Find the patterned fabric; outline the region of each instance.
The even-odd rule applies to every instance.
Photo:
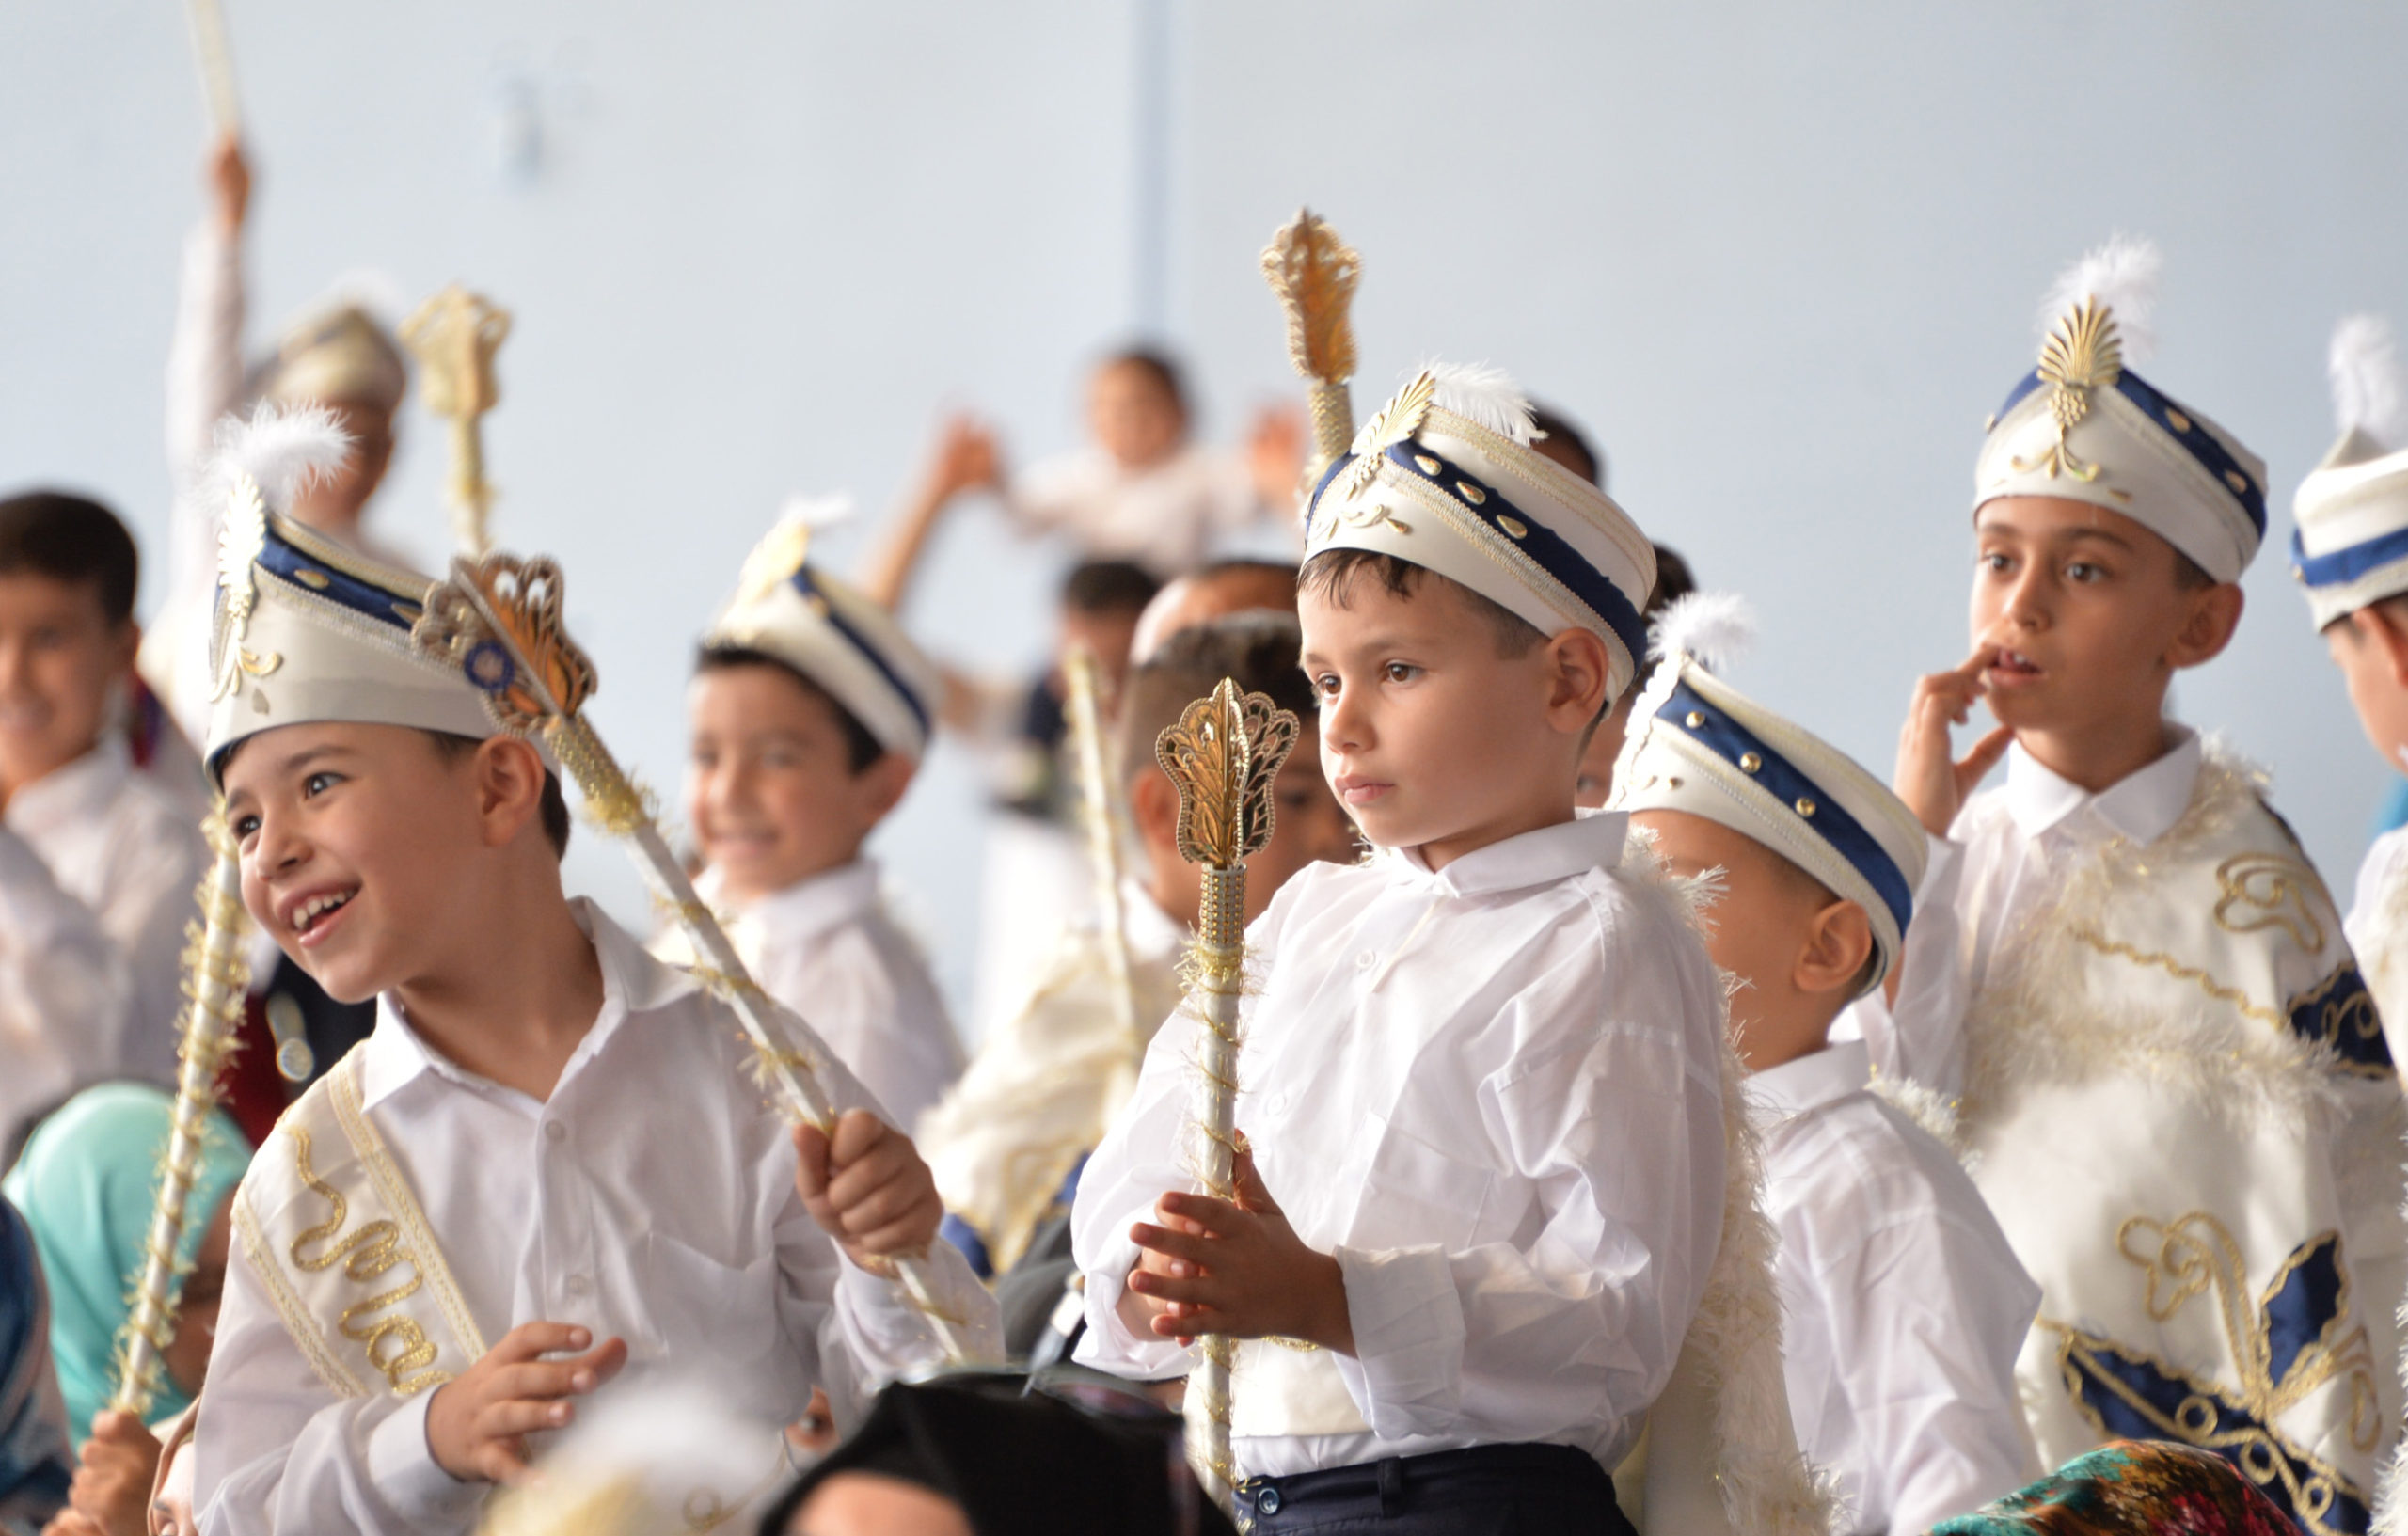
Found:
[[[1933,1528],[1932,1536],[2289,1536],[2295,1528],[2277,1507],[2217,1454],[2163,1441],[2116,1441],[2082,1455],[2051,1475],[1969,1515],[1946,1521]]]
[[[13,1207],[0,1199],[0,1531],[10,1536],[38,1529],[65,1506],[74,1465],[67,1437],[66,1419],[49,1352],[46,1299],[31,1232]]]

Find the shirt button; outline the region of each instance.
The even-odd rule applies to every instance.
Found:
[[[1357,970],[1368,971],[1375,965],[1378,958],[1375,951],[1366,950],[1356,957]]]
[[[1256,1507],[1260,1513],[1267,1516],[1275,1516],[1283,1504],[1279,1491],[1275,1486],[1266,1486],[1258,1491],[1256,1497]]]
[[[545,1122],[544,1132],[548,1140],[556,1144],[563,1142],[567,1135],[566,1126],[555,1119]]]
[[[572,1274],[566,1278],[565,1287],[570,1295],[579,1297],[587,1295],[591,1290],[591,1281],[584,1274]]]

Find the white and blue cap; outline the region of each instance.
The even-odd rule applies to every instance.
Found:
[[[1697,592],[1677,600],[1665,610],[1656,629],[1662,662],[1638,704],[1614,778],[1613,808],[1625,811],[1665,809],[1695,814],[1757,841],[1868,914],[1878,964],[1870,968],[1864,990],[1877,988],[1897,963],[1929,849],[1925,829],[1897,795],[1848,756],[1727,685],[1715,674],[1744,643],[1750,627],[1743,602],[1733,594]]]
[[[2386,324],[2375,315],[2358,315],[2341,321],[2331,341],[2330,371],[2340,438],[2296,492],[2291,552],[2294,574],[2303,584],[2318,631],[2361,608],[2408,592],[2408,395]]]
[[[1576,626],[1600,635],[1611,655],[1608,697],[1619,697],[1633,680],[1645,649],[1643,609],[1656,577],[1653,546],[1628,515],[1597,486],[1549,460],[1530,446],[1535,432],[1528,401],[1511,380],[1495,369],[1426,366],[1359,432],[1349,451],[1328,467],[1306,505],[1306,559],[1330,549],[1352,548],[1385,554],[1444,576],[1492,600],[1550,636]]]
[[[286,725],[330,722],[399,725],[483,740],[500,732],[482,695],[458,667],[416,650],[410,639],[434,578],[366,558],[282,515],[300,487],[341,463],[349,445],[326,411],[262,404],[248,422],[230,420],[220,431],[219,452],[204,493],[225,507],[219,538],[219,575],[211,646],[212,694],[203,752],[213,781],[220,776],[229,750],[254,735]]]
[[[703,637],[705,649],[731,648],[759,652],[785,665],[825,691],[862,724],[883,749],[915,760],[927,752],[942,686],[940,673],[883,608],[849,585],[808,562],[812,531],[842,515],[841,503],[803,503],[791,509],[747,558],[737,591]]]
[[[2124,365],[2145,359],[2151,338],[2147,324],[2162,258],[2151,243],[2119,236],[2082,260],[2060,279],[2043,308],[2044,340],[2036,367],[2020,381],[1993,419],[1976,463],[1976,507],[2004,497],[2048,497],[2085,502],[2129,516],[2162,538],[2221,583],[2237,580],[2261,544],[2267,526],[2264,464],[2216,423],[2163,393]]]

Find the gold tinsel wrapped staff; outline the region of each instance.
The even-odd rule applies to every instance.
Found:
[[[1123,900],[1121,849],[1117,797],[1106,767],[1097,665],[1090,650],[1076,644],[1064,657],[1068,723],[1081,794],[1081,814],[1097,896],[1099,920],[1115,1022],[1130,1048],[1123,1080],[1111,1101],[1117,1103],[1134,1081],[1145,1050],[1132,970]]]

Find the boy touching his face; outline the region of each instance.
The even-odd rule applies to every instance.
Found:
[[[620,1373],[689,1372],[760,1428],[759,1485],[696,1486],[688,1508],[730,1514],[776,1481],[787,1424],[824,1386],[842,1422],[879,1377],[937,1360],[935,1341],[891,1275],[888,1256],[927,1249],[941,1211],[925,1165],[818,1041],[801,1037],[843,1113],[831,1135],[787,1127],[751,1079],[737,1024],[688,974],[661,965],[595,907],[562,894],[558,861],[570,827],[555,772],[529,740],[498,730],[467,667],[413,647],[430,583],[354,554],[237,494],[230,518],[212,669],[219,689],[204,751],[240,848],[244,901],[253,919],[338,999],[378,998],[375,1032],[293,1103],[236,1193],[234,1245],[198,1444],[195,1502],[205,1532],[469,1530],[492,1484],[522,1479],[542,1437]],[[252,428],[250,459],[279,502],[297,475],[264,473],[268,447],[305,466],[329,459],[325,433],[306,419]],[[943,1305],[991,1349],[992,1306],[956,1254],[939,1243],[929,1264]]]
[[[2263,467],[2226,433],[2131,372],[2156,252],[2121,240],[2076,268],[2052,300],[2041,359],[1997,417],[1978,461],[1971,657],[1920,683],[1901,742],[1896,789],[1939,843],[1919,900],[1894,1007],[1868,998],[1861,1024],[1879,1068],[1957,1097],[1975,1179],[2045,1298],[2020,1370],[2043,1464],[2055,1465],[2110,1438],[2170,1438],[2219,1450],[2308,1530],[2364,1530],[2373,1475],[2398,1433],[2393,1311],[2402,1282],[2400,1079],[2323,883],[2263,797],[2259,775],[2163,714],[2173,674],[2216,657],[2239,622],[2242,575],[2264,531]],[[1980,700],[2000,723],[1959,761],[1948,735]],[[1971,793],[2002,754],[2009,767],[2003,789]]]
[[[1670,1375],[1718,1251],[1724,1195],[1720,1000],[1710,962],[1670,892],[1625,865],[1624,816],[1574,817],[1573,779],[1589,731],[1631,678],[1645,640],[1638,607],[1654,578],[1648,542],[1604,493],[1534,451],[1527,402],[1486,371],[1432,370],[1390,401],[1323,482],[1310,506],[1299,614],[1324,774],[1377,853],[1360,865],[1312,864],[1293,878],[1252,927],[1237,1126],[1249,1144],[1235,1205],[1195,1195],[1180,1151],[1196,1021],[1176,1017],[1155,1036],[1134,1098],[1082,1178],[1074,1221],[1088,1323],[1078,1359],[1136,1377],[1183,1374],[1186,1337],[1211,1330],[1241,1338],[1232,1392],[1241,1508],[1264,1531],[1308,1530],[1380,1510],[1398,1531],[1624,1529],[1608,1480]]]
[[[1780,1229],[1778,1262],[1788,1399],[1801,1450],[1836,1477],[1852,1532],[1920,1531],[1987,1503],[2038,1475],[2015,1384],[2015,1365],[2040,1298],[1971,1180],[1943,1144],[1874,1092],[1862,1041],[1827,1042],[1830,1026],[1850,1000],[1880,985],[1895,961],[1925,857],[1925,838],[1911,811],[1855,762],[1724,684],[1706,664],[1741,622],[1733,598],[1707,594],[1676,602],[1661,620],[1657,678],[1640,698],[1614,799],[1676,875],[1711,879],[1710,946],[1717,964],[1735,982],[1730,1019],[1764,1145],[1766,1208]]]
[[[906,793],[929,742],[937,673],[888,614],[807,559],[809,526],[798,518],[772,530],[748,561],[738,592],[704,638],[689,695],[689,820],[706,868],[697,883],[705,899],[732,911],[728,932],[762,987],[805,1018],[901,1127],[913,1127],[961,1070],[959,1043],[924,957],[884,906],[878,863],[863,854],[864,842]]]

